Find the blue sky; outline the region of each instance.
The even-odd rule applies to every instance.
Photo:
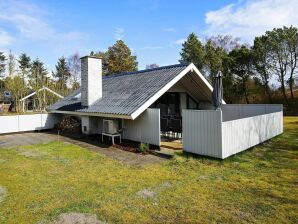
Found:
[[[295,11],[298,6],[298,0],[207,0],[187,0],[183,1],[157,0],[127,0],[97,1],[93,0],[83,1],[68,0],[62,1],[40,1],[36,0],[28,1],[0,0],[0,50],[7,52],[11,50],[16,55],[25,52],[33,58],[39,57],[46,65],[49,70],[53,69],[58,58],[62,56],[68,56],[76,52],[83,56],[91,51],[105,50],[118,39],[123,39],[133,51],[139,62],[139,69],[145,68],[146,64],[156,63],[160,65],[166,65],[178,63],[181,44],[190,32],[195,32],[202,40],[211,35],[224,34],[231,34],[241,38],[243,42],[252,42],[254,36],[262,34],[265,30],[284,25],[297,25],[298,17]]]

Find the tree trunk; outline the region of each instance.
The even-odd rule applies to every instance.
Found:
[[[271,97],[270,89],[268,85],[268,81],[266,79],[265,84],[265,92],[267,93],[268,97],[269,103],[272,104],[272,95]]]
[[[284,79],[282,77],[281,79],[281,88],[284,99],[286,104],[288,105],[288,101],[287,97],[284,83]]]
[[[248,105],[250,103],[248,97],[247,89],[246,85],[246,81],[243,80],[242,83],[243,88],[246,102]]]
[[[250,104],[248,97],[248,95],[246,91],[245,90],[245,95],[246,103],[249,104]]]
[[[291,99],[294,99],[293,88],[293,82],[294,84],[293,79],[293,75],[291,72],[291,75],[289,79],[289,88],[290,86]]]

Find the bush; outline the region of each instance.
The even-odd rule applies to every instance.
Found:
[[[147,143],[140,143],[139,148],[138,146],[138,151],[142,153],[146,153],[149,149],[149,144]]]

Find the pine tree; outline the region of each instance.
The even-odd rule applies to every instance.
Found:
[[[33,61],[31,66],[29,78],[30,78],[29,82],[31,86],[34,90],[38,90],[40,88],[44,85],[46,84],[47,76],[48,73],[44,66],[43,62],[41,62],[38,58]]]
[[[248,98],[249,94],[248,82],[249,82],[253,74],[253,60],[252,51],[251,49],[246,47],[247,46],[242,46],[241,48],[232,50],[229,54],[230,57],[232,61],[230,68],[232,73],[236,75],[238,77],[239,81],[239,89],[240,93],[244,95],[246,102],[246,103],[250,103]]]
[[[204,60],[205,54],[204,47],[200,40],[198,38],[194,33],[191,33],[188,37],[186,41],[182,44],[182,49],[180,55],[181,55],[181,59],[180,62],[183,62],[194,63],[196,67],[200,70],[202,70],[204,65]]]
[[[70,70],[68,66],[67,61],[65,57],[60,57],[62,58],[59,58],[56,67],[55,65],[56,71],[52,73],[54,77],[58,79],[57,82],[57,83],[59,86],[62,94],[66,94],[67,92],[67,82],[71,75]]]
[[[22,53],[19,57],[18,61],[21,74],[22,80],[23,78],[23,82],[24,84],[25,80],[27,77],[29,73],[31,65],[30,62],[31,60],[29,56],[28,56],[24,53]]]
[[[131,51],[127,45],[121,40],[117,40],[115,44],[113,46],[109,47],[107,52],[106,53],[105,58],[106,56],[107,69],[107,73],[110,74],[119,73],[123,72],[136,71],[137,69],[138,64],[136,56],[132,55]]]

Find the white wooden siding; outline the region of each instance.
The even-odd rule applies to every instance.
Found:
[[[208,111],[200,110],[183,110],[182,116],[183,140],[183,150],[189,152],[201,155],[204,155],[218,158],[222,158],[221,125],[221,110],[206,110]]]
[[[160,110],[158,109],[154,109],[150,108],[143,112],[139,117],[134,120],[124,120],[123,127],[123,139],[126,139],[135,141],[140,142],[147,143],[160,146]]]
[[[252,147],[282,133],[283,131],[283,116],[282,105],[252,105],[248,106],[238,105],[232,105],[230,106],[225,106],[225,110],[183,110],[182,118],[183,124],[183,150],[189,152],[223,159],[227,157]],[[224,116],[230,121],[223,121]]]
[[[60,117],[59,115],[55,114],[48,114],[44,113],[42,114],[22,115],[4,116],[0,116],[0,134],[12,133],[17,132],[31,131],[38,130],[49,129],[53,128],[55,124],[59,121]]]
[[[222,144],[223,158],[227,157],[252,147],[273,137],[282,133],[283,131],[283,111],[279,112],[262,115],[246,118],[228,121],[222,123]]]

